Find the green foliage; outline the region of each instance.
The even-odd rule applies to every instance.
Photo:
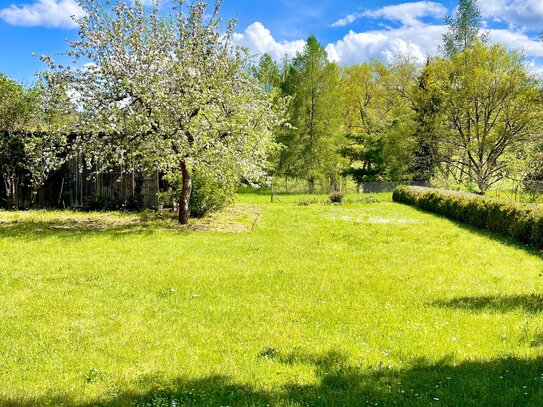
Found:
[[[268,93],[280,88],[281,84],[281,76],[280,72],[279,67],[269,54],[264,54],[261,58],[258,65],[256,69],[256,76],[259,82],[262,86],[264,91]]]
[[[39,100],[37,90],[32,88],[26,88],[17,82],[0,73],[0,131],[5,132],[19,132],[32,130],[36,123],[36,116]]]
[[[284,95],[292,98],[288,112],[290,120],[292,126],[279,135],[277,140],[285,147],[279,156],[276,174],[302,178],[309,181],[311,191],[315,190],[315,180],[332,179],[335,183],[342,167],[342,157],[337,153],[343,142],[341,131],[342,120],[339,99],[339,90],[341,71],[337,65],[328,61],[327,52],[314,36],[309,36],[304,51],[300,53],[290,62],[285,63],[282,88]]]
[[[386,180],[404,180],[409,178],[409,165],[414,147],[414,133],[415,129],[414,112],[411,106],[416,81],[417,69],[415,64],[407,58],[397,58],[389,67],[379,63],[356,65],[345,68],[342,76],[341,85],[344,125],[346,133],[346,145],[339,151],[348,161],[347,165],[342,174],[350,176],[358,183]]]
[[[340,192],[333,192],[329,195],[329,199],[332,204],[339,204],[343,203],[344,198],[344,194]]]
[[[512,238],[526,244],[531,244],[539,248],[543,248],[543,209],[535,206],[525,205],[466,193],[438,190],[416,187],[400,186],[393,192],[393,201],[415,206],[428,211],[496,233]]]
[[[472,46],[447,58],[435,59],[426,68],[423,94],[420,103],[421,114],[433,117],[424,119],[426,125],[420,128],[432,132],[431,145],[438,144],[437,152],[441,164],[440,169],[444,177],[451,178],[462,184],[473,183],[481,194],[508,175],[508,161],[516,152],[530,144],[541,142],[542,116],[543,110],[541,82],[528,72],[523,55],[517,52],[511,52],[501,45],[488,46],[481,42],[477,42]],[[433,102],[437,102],[435,111],[427,109]]]
[[[415,92],[413,107],[416,114],[415,125],[415,144],[409,170],[413,176],[413,181],[422,182],[429,184],[435,176],[439,162],[438,151],[438,134],[437,125],[441,103],[440,95],[436,92],[431,92],[430,81],[431,66],[432,62],[429,58],[418,78],[418,85]]]
[[[443,49],[446,55],[450,57],[456,53],[464,51],[474,45],[477,41],[486,39],[485,35],[480,33],[482,21],[481,11],[476,0],[460,0],[454,17],[447,17],[445,22],[449,26],[447,31],[443,36]]]
[[[206,176],[200,173],[193,174],[193,188],[190,200],[190,213],[192,218],[200,218],[210,213],[215,212],[226,207],[234,201],[235,190],[238,184],[237,182],[229,182],[215,179],[209,176]]]
[[[194,172],[192,178],[192,190],[190,200],[190,216],[194,218],[201,218],[207,215],[220,210],[233,203],[235,191],[239,183],[232,178],[220,180],[203,174],[199,172]],[[182,183],[182,177],[178,174],[168,174],[163,178],[170,185],[167,191],[161,192],[158,197],[160,204],[172,207],[177,207]]]

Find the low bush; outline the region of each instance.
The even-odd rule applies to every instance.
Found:
[[[218,211],[226,207],[234,201],[236,187],[239,185],[235,180],[224,180],[220,181],[212,177],[203,174],[195,173],[193,176],[193,188],[190,200],[190,215],[194,218],[201,218],[210,213]]]
[[[343,203],[344,198],[344,194],[340,192],[333,192],[329,195],[329,199],[331,203],[335,204],[339,204]]]
[[[192,177],[192,191],[189,204],[191,218],[202,218],[209,214],[220,210],[233,203],[235,199],[235,192],[239,183],[237,179],[216,180],[216,178],[195,172]],[[158,194],[159,205],[165,207],[172,207],[177,208],[181,189],[182,179],[180,174],[172,174],[163,178],[169,185],[168,189]]]
[[[407,204],[462,222],[512,238],[526,244],[531,244],[539,248],[543,248],[543,209],[536,206],[509,202],[473,194],[439,190],[417,187],[400,186],[393,192],[393,201]]]
[[[300,206],[309,206],[319,204],[329,204],[329,202],[328,201],[324,202],[321,200],[317,198],[309,198],[303,197],[297,201],[297,205]]]

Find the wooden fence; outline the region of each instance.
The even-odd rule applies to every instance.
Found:
[[[43,187],[39,190],[33,205],[44,207],[63,208],[83,208],[88,206],[90,200],[98,198],[107,201],[120,203],[124,201],[133,200],[139,201],[144,208],[156,208],[158,204],[157,195],[161,187],[161,178],[158,172],[147,174],[132,169],[128,170],[118,168],[109,172],[101,172],[86,167],[82,156],[77,156],[72,158],[58,171],[50,177]],[[17,205],[22,208],[29,206],[32,200],[31,192],[25,185],[25,181],[23,177],[18,188]],[[8,202],[8,197],[4,185],[0,185],[0,206],[13,206],[13,202]]]

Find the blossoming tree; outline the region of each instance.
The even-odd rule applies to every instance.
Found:
[[[265,174],[268,153],[274,148],[273,130],[282,123],[284,109],[270,98],[247,72],[248,54],[232,43],[233,21],[223,30],[219,16],[220,2],[211,11],[207,3],[200,2],[187,5],[181,0],[170,1],[172,12],[168,14],[158,0],[148,8],[139,0],[102,1],[98,0],[78,0],[86,15],[79,20],[81,38],[71,43],[69,52],[83,68],[65,69],[81,112],[80,142],[87,157],[103,165],[118,165],[124,163],[136,163],[144,168],[153,168],[168,174],[182,174],[178,219],[181,224],[187,224],[190,211],[189,203],[192,187],[192,173],[197,171],[220,180],[235,177],[257,178]]]

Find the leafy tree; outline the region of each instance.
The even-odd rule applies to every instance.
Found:
[[[464,51],[479,41],[485,42],[486,36],[480,32],[482,21],[481,12],[477,0],[459,0],[455,17],[447,17],[445,22],[449,27],[447,31],[443,36],[443,48],[445,55],[450,57],[456,53]]]
[[[268,153],[274,146],[272,130],[282,122],[282,114],[254,78],[246,71],[247,53],[231,44],[234,22],[229,23],[225,34],[219,16],[220,2],[211,10],[202,2],[185,5],[183,0],[172,1],[173,13],[165,15],[158,0],[148,9],[141,0],[118,0],[109,6],[95,0],[79,0],[86,15],[80,21],[80,38],[71,44],[70,54],[89,62],[84,69],[64,70],[79,98],[82,112],[80,131],[87,136],[81,139],[81,145],[88,157],[106,167],[123,163],[138,163],[141,167],[158,169],[168,174],[181,173],[182,183],[179,199],[179,223],[188,224],[193,172],[227,182],[240,177],[257,178],[265,173]]]
[[[435,176],[436,171],[438,164],[437,151],[438,147],[437,142],[437,121],[439,109],[441,102],[436,92],[430,92],[429,80],[431,60],[429,58],[418,79],[418,86],[415,95],[414,108],[416,115],[415,146],[410,170],[413,175],[413,180],[429,184]]]
[[[352,176],[357,183],[387,180],[405,180],[408,176],[411,153],[413,149],[414,115],[411,107],[416,75],[416,67],[410,60],[398,59],[389,68],[377,62],[349,67],[344,70],[342,82],[343,115],[348,143],[341,151],[342,155],[349,159],[349,167],[343,172]]]
[[[439,123],[439,154],[446,173],[453,176],[458,182],[474,182],[480,193],[484,193],[506,175],[507,164],[506,159],[527,143],[535,143],[541,136],[542,93],[540,82],[528,73],[522,55],[516,52],[510,53],[501,45],[487,46],[480,42],[467,49],[454,55],[449,59],[438,59],[428,67],[428,84],[430,97],[440,101],[438,117]]]
[[[349,160],[348,167],[343,173],[352,177],[359,186],[361,182],[375,181],[381,178],[385,172],[385,168],[383,156],[383,143],[379,131],[380,127],[376,121],[374,109],[378,91],[378,86],[375,79],[374,65],[364,64],[345,68],[342,76],[341,87],[343,103],[343,116],[346,132],[347,144],[341,150],[341,154]]]
[[[379,101],[378,116],[382,124],[382,131],[384,142],[383,156],[386,164],[386,178],[391,181],[406,181],[410,176],[410,163],[415,144],[414,134],[416,126],[413,105],[415,97],[416,81],[418,74],[418,66],[408,57],[399,56],[387,67],[377,63],[378,82],[381,96]]]
[[[2,178],[8,203],[11,207],[17,208],[19,201],[18,193],[20,185],[25,176],[25,166],[26,162],[25,149],[25,132],[35,126],[37,101],[37,92],[33,89],[26,89],[20,84],[0,73],[0,174]]]
[[[281,75],[280,70],[278,65],[272,58],[269,54],[263,54],[256,69],[256,76],[263,87],[265,92],[271,92],[275,90],[280,88],[281,84]]]
[[[328,61],[326,51],[313,34],[308,38],[306,46],[303,52],[298,54],[288,67],[285,80],[284,89],[286,94],[292,96],[289,113],[291,123],[293,127],[284,140],[289,153],[287,163],[283,162],[282,167],[287,167],[290,173],[308,180],[310,192],[314,192],[316,180],[328,178],[331,182],[331,188],[335,190],[341,167],[341,160],[337,152],[342,143],[341,132],[341,107],[339,103],[340,68],[335,64]]]

